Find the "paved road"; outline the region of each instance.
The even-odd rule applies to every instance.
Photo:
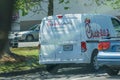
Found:
[[[112,77],[108,75],[103,71],[99,71],[95,73],[89,71],[89,70],[81,68],[69,68],[65,69],[60,69],[58,73],[56,74],[51,74],[45,71],[40,71],[33,73],[26,74],[22,75],[14,76],[4,77],[0,77],[0,80],[120,80],[120,74],[117,76],[112,76]]]

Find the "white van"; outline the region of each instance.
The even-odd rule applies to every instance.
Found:
[[[40,30],[40,35],[39,40],[40,44],[39,63],[41,64],[45,64],[48,71],[51,72],[56,66],[66,64],[79,64],[79,66],[82,66],[84,64],[91,64],[91,65],[93,69],[96,68],[96,56],[98,52],[97,47],[99,40],[103,38],[104,37],[108,38],[111,36],[117,36],[118,32],[120,32],[118,29],[118,26],[120,29],[120,23],[118,19],[114,17],[105,15],[93,14],[67,14],[63,15],[59,15],[46,17],[42,20]]]

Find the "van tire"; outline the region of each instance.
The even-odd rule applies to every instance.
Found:
[[[97,61],[97,57],[98,51],[99,50],[95,49],[92,54],[91,58],[90,69],[91,71],[95,72],[99,69]]]
[[[46,69],[49,73],[54,74],[56,74],[58,70],[58,69],[57,65],[46,65]]]
[[[108,75],[113,76],[118,75],[119,71],[120,70],[116,69],[107,68],[106,71]]]

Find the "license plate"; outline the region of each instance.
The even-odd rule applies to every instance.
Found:
[[[63,50],[66,51],[73,51],[73,45],[69,44],[70,45],[63,45]]]
[[[114,51],[116,52],[120,52],[120,45],[117,45],[113,46]]]

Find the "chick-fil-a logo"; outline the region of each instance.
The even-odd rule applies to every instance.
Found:
[[[86,18],[85,23],[86,34],[88,38],[98,38],[102,36],[108,36],[109,35],[109,31],[106,27],[106,29],[102,29],[98,24],[92,23],[90,24],[91,21],[89,21],[91,20]]]
[[[85,25],[86,30],[86,34],[88,38],[92,38],[92,31],[91,27],[87,22]]]

